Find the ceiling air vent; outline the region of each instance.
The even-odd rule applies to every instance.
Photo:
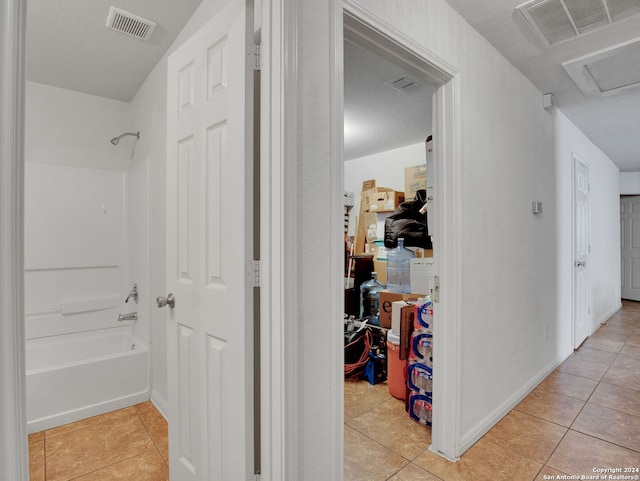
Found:
[[[416,91],[420,89],[420,84],[410,78],[406,76],[402,76],[389,81],[385,82],[385,84],[394,89],[403,93],[408,93]]]
[[[106,27],[142,40],[148,40],[156,27],[157,23],[112,6],[110,9],[106,23]]]
[[[570,40],[607,26],[613,23],[630,17],[640,13],[640,2],[625,0],[533,0],[517,7],[518,10],[532,30],[543,44],[547,47]]]

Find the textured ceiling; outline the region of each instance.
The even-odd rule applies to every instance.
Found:
[[[28,0],[27,5],[27,80],[122,101],[129,102],[199,5],[202,0],[120,0],[114,5],[111,0]],[[400,93],[383,84],[403,74],[401,70],[383,59],[350,43],[345,54],[345,115],[352,129],[345,142],[346,158],[353,158],[423,141],[431,129],[431,89],[424,86],[412,93]],[[142,41],[106,28],[105,23],[111,5],[158,23],[149,41]]]
[[[424,141],[431,132],[432,114],[431,102],[434,89],[430,86],[420,83],[414,78],[415,84],[419,87],[409,92],[399,92],[385,83],[407,75],[403,70],[373,53],[345,40],[344,59],[345,82],[344,86],[345,98],[345,159],[348,160],[399,147]]]
[[[27,7],[26,72],[27,80],[123,101],[130,101],[153,68],[161,58],[202,0],[120,0],[114,5],[111,0],[28,0]],[[159,23],[149,41],[143,41],[106,28],[105,23],[111,5]]]
[[[129,102],[202,0],[121,0],[114,6],[157,22],[158,26],[149,41],[144,42],[105,28],[106,17],[112,4],[110,0],[28,0],[27,5],[27,80]],[[587,99],[560,64],[638,38],[640,30],[640,17],[635,17],[550,48],[544,48],[528,28],[516,9],[522,0],[446,0],[543,92],[553,92],[557,106],[623,170],[640,172],[640,91],[629,91],[605,98]],[[345,50],[345,117],[347,124],[345,147],[346,158],[352,158],[424,140],[425,134],[431,131],[431,88],[411,94],[395,92],[383,83],[402,73],[393,65],[348,43]]]
[[[597,145],[623,171],[640,171],[640,90],[630,90],[609,97],[590,99],[578,88],[563,68],[561,64],[640,37],[640,16],[636,16],[569,41],[547,48],[541,44],[516,10],[523,0],[446,0],[455,9],[499,51],[544,93],[553,93],[555,102],[565,115]]]

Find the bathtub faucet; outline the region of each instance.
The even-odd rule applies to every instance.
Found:
[[[137,285],[135,282],[132,289],[128,294],[124,302],[126,303],[128,302],[130,298],[133,298],[134,303],[138,304],[138,294]]]
[[[132,313],[123,314],[119,314],[118,318],[118,322],[127,321],[137,321],[137,312],[130,312]]]

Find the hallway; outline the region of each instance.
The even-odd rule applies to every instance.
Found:
[[[345,386],[345,481],[536,481],[560,479],[559,475],[594,475],[595,468],[640,468],[640,303],[623,301],[623,307],[529,395],[454,464],[428,451],[431,430],[409,420],[404,410],[404,403],[390,397],[386,391],[386,384],[371,386],[367,383],[346,381]],[[626,473],[634,477],[640,472]]]
[[[372,386],[365,382],[345,381],[345,481],[540,481],[564,475],[594,475],[593,468],[640,468],[640,303],[624,301],[621,309],[510,413],[454,464],[428,451],[431,429],[411,421],[404,411],[404,403],[388,396],[386,383]],[[168,477],[167,423],[149,401],[121,410],[29,435],[31,481],[166,481]]]

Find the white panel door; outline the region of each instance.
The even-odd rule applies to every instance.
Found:
[[[621,265],[622,287],[622,298],[631,300],[640,301],[640,196],[631,196],[627,197],[621,197],[620,201],[621,231]]]
[[[579,347],[589,334],[590,304],[590,242],[591,222],[589,167],[574,156],[574,200],[573,204],[574,208],[574,253],[573,318],[574,348]]]
[[[170,481],[227,481],[253,479],[253,297],[252,278],[253,200],[252,165],[253,83],[250,51],[253,13],[244,0],[230,0],[222,10],[168,58],[167,153],[167,290],[175,296],[175,307],[167,306],[168,353]]]

